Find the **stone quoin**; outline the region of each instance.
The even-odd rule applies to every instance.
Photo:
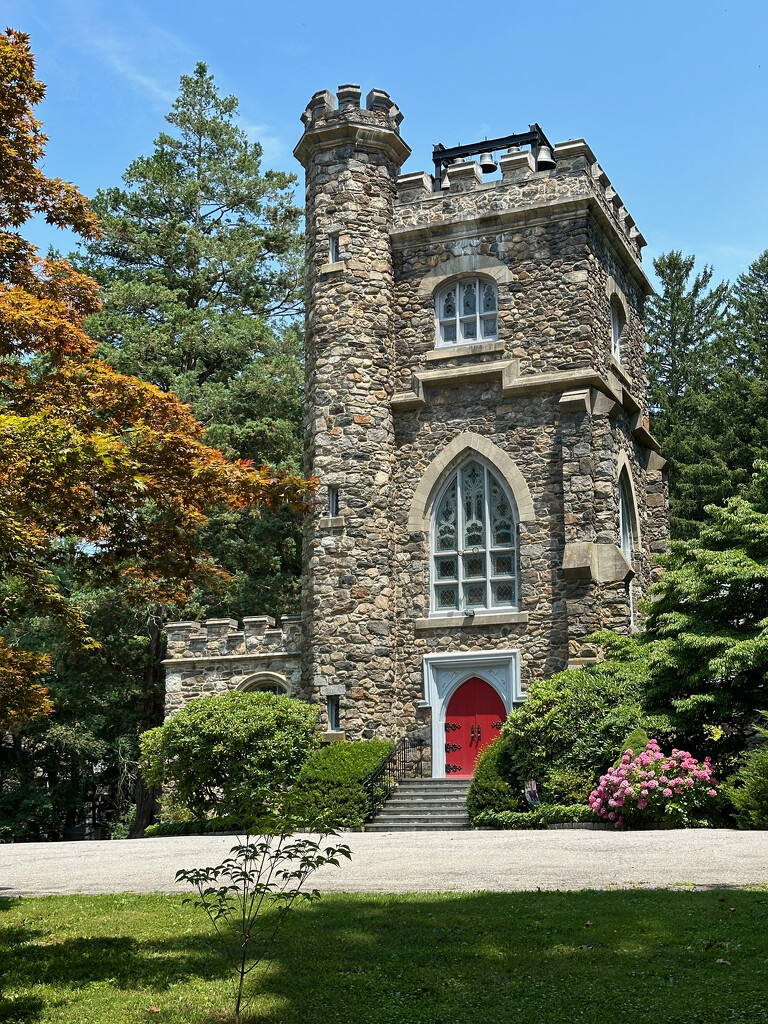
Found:
[[[301,618],[285,616],[280,626],[265,618],[170,624],[166,712],[172,714],[191,698],[235,688],[280,690],[318,704],[326,739],[409,738],[423,745],[427,775],[472,771],[451,761],[447,707],[461,686],[487,682],[509,713],[534,680],[595,659],[586,637],[598,628],[630,631],[638,601],[654,578],[653,558],[668,542],[668,495],[664,461],[648,429],[643,304],[651,289],[641,265],[642,236],[586,142],[575,139],[555,146],[549,160],[537,159],[536,147],[503,153],[495,178],[485,175],[474,159],[450,162],[441,181],[424,172],[400,174],[410,151],[400,134],[401,113],[386,93],[343,85],[336,94],[317,92],[302,116],[305,131],[294,152],[306,171],[306,345],[305,474],[318,478],[318,509],[305,523]]]

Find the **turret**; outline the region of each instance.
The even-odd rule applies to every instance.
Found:
[[[304,540],[303,637],[303,690],[325,709],[338,703],[340,729],[351,737],[393,733],[387,712],[393,700],[394,598],[392,586],[393,534],[391,485],[394,459],[394,436],[392,410],[394,288],[390,240],[397,180],[402,163],[411,152],[398,134],[402,115],[384,91],[371,90],[362,110],[358,86],[343,85],[336,95],[319,91],[312,98],[302,118],[306,129],[294,153],[306,169],[307,304],[306,349],[305,473],[318,479],[316,514],[307,521]]]

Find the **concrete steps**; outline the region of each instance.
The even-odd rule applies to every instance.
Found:
[[[470,824],[466,808],[466,795],[471,779],[406,779],[399,783],[372,822],[364,827],[369,832],[429,830],[469,830]]]

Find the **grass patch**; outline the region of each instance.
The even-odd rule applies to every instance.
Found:
[[[479,1021],[564,1024],[632,1024],[650,1014],[655,1024],[764,1023],[768,981],[768,891],[631,891],[325,896],[320,904],[296,909],[279,935],[275,958],[259,982],[259,994],[251,1005],[252,1020],[272,1024],[374,1024],[475,1024]],[[201,914],[182,904],[181,896],[50,897],[0,900],[0,1020],[4,1022],[66,1022],[70,1024],[128,1024],[151,1021],[196,1024],[227,1021],[228,979]]]

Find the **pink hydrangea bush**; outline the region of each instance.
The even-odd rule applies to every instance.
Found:
[[[589,796],[589,805],[597,815],[619,827],[624,823],[665,822],[682,827],[702,823],[706,819],[708,807],[717,796],[716,785],[709,756],[701,763],[687,752],[675,749],[668,755],[662,752],[657,741],[651,739],[646,749],[634,756],[633,749],[627,749],[617,767],[613,767],[601,778],[598,786]]]

